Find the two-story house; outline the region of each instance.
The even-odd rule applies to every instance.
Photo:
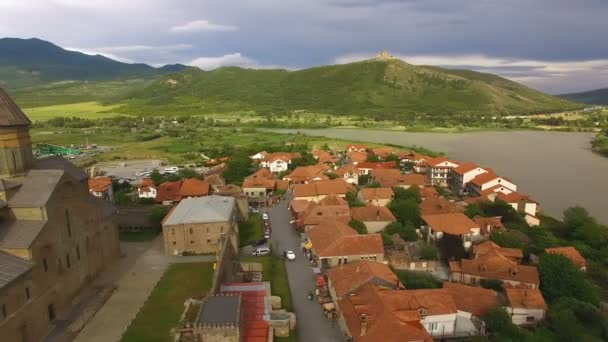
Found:
[[[451,169],[448,181],[449,186],[452,192],[456,194],[463,194],[465,190],[467,184],[476,177],[481,174],[488,172],[486,169],[482,168],[476,164],[471,162],[469,162],[458,166]]]
[[[426,160],[427,167],[426,171],[429,182],[432,185],[446,186],[447,187],[451,172],[451,170],[461,165],[457,162],[444,157],[438,157],[436,158],[430,158]]]

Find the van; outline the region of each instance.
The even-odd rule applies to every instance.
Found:
[[[267,247],[258,247],[252,252],[252,256],[265,256],[270,254],[270,249]]]

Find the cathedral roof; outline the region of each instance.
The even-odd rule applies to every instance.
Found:
[[[21,126],[27,126],[31,125],[31,121],[15,103],[4,90],[0,87],[0,127]]]

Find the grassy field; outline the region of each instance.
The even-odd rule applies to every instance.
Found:
[[[202,298],[211,287],[213,271],[211,263],[189,263],[185,264],[172,264],[155,287],[148,299],[121,339],[124,342],[138,342],[142,341],[151,342],[167,342],[172,341],[170,330],[175,327],[184,308],[183,304],[187,298]]]
[[[260,215],[256,214],[251,214],[248,220],[243,222],[239,223],[239,247],[247,246],[253,244],[257,240],[263,238],[263,228],[262,221]]]
[[[32,121],[47,120],[58,117],[75,117],[87,119],[97,119],[113,117],[120,114],[119,113],[112,111],[120,106],[118,105],[104,105],[97,102],[82,102],[78,103],[44,106],[39,107],[25,108],[23,110]]]

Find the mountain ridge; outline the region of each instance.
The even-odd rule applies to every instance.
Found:
[[[585,91],[580,92],[563,94],[557,95],[559,97],[573,101],[593,105],[608,105],[608,87],[604,87],[606,88],[602,88]]]

